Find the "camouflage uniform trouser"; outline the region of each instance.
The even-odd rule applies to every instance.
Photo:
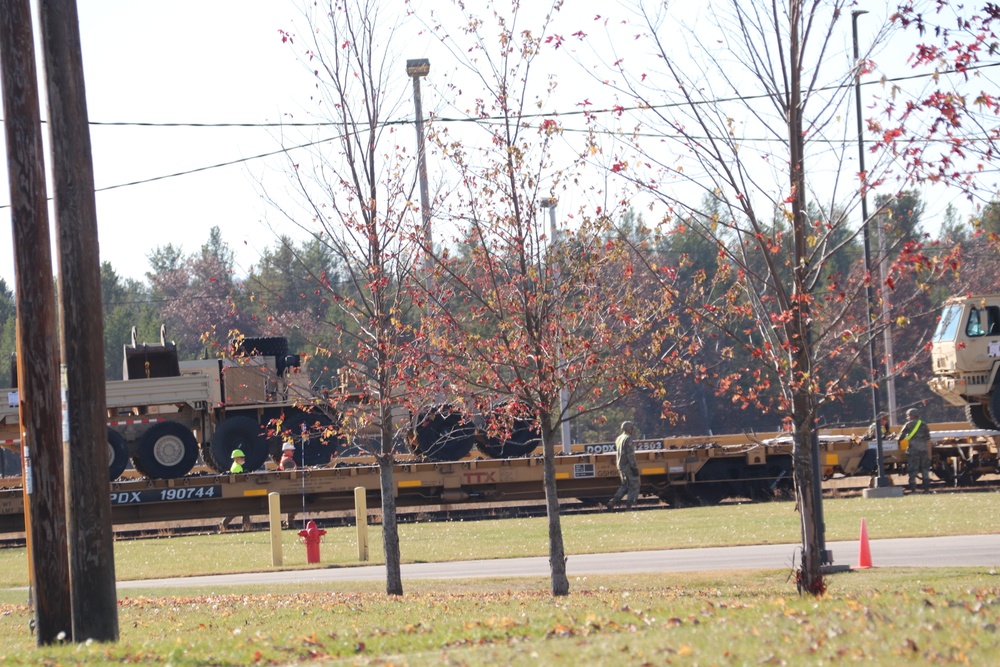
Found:
[[[627,468],[619,470],[621,481],[621,485],[612,498],[608,503],[609,507],[617,504],[627,492],[626,508],[631,509],[635,504],[639,495],[640,485],[640,476],[638,471]]]
[[[922,488],[925,492],[929,488],[930,472],[930,456],[925,446],[918,446],[916,447],[910,446],[907,451],[907,469],[909,480],[909,486],[911,490],[915,490],[916,478],[919,472],[922,479]]]

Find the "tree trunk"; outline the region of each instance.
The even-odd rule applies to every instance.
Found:
[[[793,261],[793,290],[790,303],[785,306],[792,312],[786,329],[790,350],[789,384],[792,388],[792,408],[794,424],[793,474],[802,530],[802,563],[798,581],[799,590],[816,595],[821,594],[824,588],[821,569],[823,558],[819,522],[820,510],[816,484],[814,453],[813,449],[815,401],[813,394],[814,375],[812,366],[811,297],[808,286],[809,256],[807,237],[805,170],[804,166],[803,105],[801,94],[802,54],[801,33],[802,5],[800,0],[792,0],[789,9],[789,68],[790,74],[785,111],[787,116],[789,151],[789,181],[792,211]]]
[[[815,484],[814,467],[818,462],[814,461],[812,444],[814,432],[811,418],[800,420],[800,413],[796,409],[794,430],[793,461],[793,475],[796,500],[800,515],[802,546],[801,568],[797,574],[797,585],[800,591],[816,595],[822,594],[824,587],[822,572],[823,555],[817,518],[819,514]]]
[[[383,545],[386,569],[386,591],[388,595],[403,595],[403,590],[401,575],[400,554],[396,504],[394,492],[394,457],[392,451],[392,424],[383,420],[381,451],[377,459],[379,465],[383,530]]]
[[[540,420],[542,424],[541,434],[543,447],[544,483],[547,513],[550,550],[550,561],[552,594],[556,596],[569,595],[569,584],[566,572],[566,558],[560,519],[560,507],[557,492],[555,462],[554,431],[549,425],[550,419],[546,416]]]

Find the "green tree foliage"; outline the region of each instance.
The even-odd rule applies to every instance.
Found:
[[[964,244],[971,240],[973,229],[969,222],[961,218],[956,207],[953,204],[949,203],[946,208],[941,227],[941,232],[938,240],[943,245],[952,245]]]
[[[976,230],[988,238],[993,240],[1000,239],[1000,200],[994,199],[983,206],[973,221]]]
[[[875,218],[875,222],[881,229],[884,244],[888,246],[895,245],[898,241],[909,242],[922,240],[924,235],[922,227],[923,217],[926,207],[918,191],[914,190],[906,190],[894,196],[882,194],[875,196],[875,205],[878,212]],[[878,230],[874,230],[872,239],[874,251],[878,242]]]
[[[707,434],[724,432],[730,425],[729,411],[718,401],[719,385],[715,379],[728,373],[723,369],[732,363],[735,351],[732,343],[713,330],[702,328],[685,307],[676,304],[673,310],[682,331],[687,331],[691,341],[686,354],[660,392],[660,398],[669,405],[670,415],[659,420],[659,425],[642,424],[645,433]],[[720,224],[725,209],[717,197],[705,194],[699,208],[679,215],[666,230],[655,247],[654,261],[659,265],[668,266],[675,272],[674,284],[677,290],[691,298],[702,293],[721,282],[719,242],[726,236]],[[720,239],[704,233],[705,229],[717,231]],[[636,414],[648,413],[648,408]]]
[[[345,354],[330,355],[325,353],[314,355],[310,366],[311,378],[318,386],[333,387],[337,382],[336,373],[356,352],[342,350],[343,340],[335,331],[350,326],[350,320],[335,304],[335,294],[343,292],[344,284],[339,259],[333,248],[318,235],[296,244],[289,236],[281,236],[273,247],[266,249],[245,280],[246,310],[262,335],[288,337],[290,349],[305,352],[340,350]]]
[[[121,380],[123,376],[123,346],[131,342],[133,328],[135,328],[137,342],[158,342],[160,333],[160,315],[151,300],[148,289],[142,284],[134,280],[120,278],[109,262],[101,262],[102,302],[104,317],[104,333],[106,370],[105,377],[109,380]]]

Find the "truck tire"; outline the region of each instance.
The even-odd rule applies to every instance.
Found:
[[[540,444],[540,435],[537,423],[532,420],[518,419],[512,424],[509,438],[503,439],[496,437],[491,437],[484,433],[480,434],[476,444],[477,449],[485,455],[491,458],[518,458],[531,455]]]
[[[177,422],[165,421],[156,424],[147,430],[143,436],[136,454],[133,458],[133,463],[137,471],[147,477],[158,479],[172,479],[182,477],[192,469],[198,459],[198,443],[191,429]]]
[[[107,431],[109,451],[109,475],[110,481],[113,481],[122,475],[128,464],[129,454],[127,444],[122,435],[109,427]]]
[[[979,402],[974,404],[967,404],[964,409],[967,422],[974,427],[978,429],[989,430],[997,430],[998,426],[988,413],[984,405]]]
[[[245,416],[235,416],[225,419],[216,429],[211,442],[211,448],[213,457],[221,472],[227,472],[232,464],[232,450],[241,449],[245,454],[244,472],[251,472],[263,466],[267,458],[268,452],[266,443],[261,427],[255,420]]]
[[[718,458],[709,460],[695,475],[695,483],[687,485],[690,494],[703,505],[717,505],[728,498],[739,497],[755,501],[772,499],[781,496],[792,489],[792,460],[790,456],[771,456],[765,464],[748,464],[735,458],[729,459]]]
[[[996,425],[1000,425],[1000,387],[994,385],[992,392],[986,399],[985,403],[980,404],[986,419],[995,425],[991,428],[996,428]]]
[[[340,443],[338,436],[334,434],[327,435],[326,431],[333,421],[327,415],[319,412],[300,412],[290,416],[283,431],[287,431],[296,447],[294,458],[298,466],[311,466],[328,465],[335,454]],[[306,426],[306,435],[303,439],[302,426]]]
[[[429,461],[457,461],[468,455],[475,443],[476,430],[474,424],[470,421],[455,407],[448,405],[439,405],[430,407],[418,414],[413,431],[411,445],[413,452]]]

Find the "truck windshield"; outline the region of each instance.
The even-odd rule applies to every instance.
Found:
[[[933,338],[933,342],[953,341],[955,340],[961,318],[961,314],[963,309],[962,305],[948,305],[943,310],[938,325]]]

